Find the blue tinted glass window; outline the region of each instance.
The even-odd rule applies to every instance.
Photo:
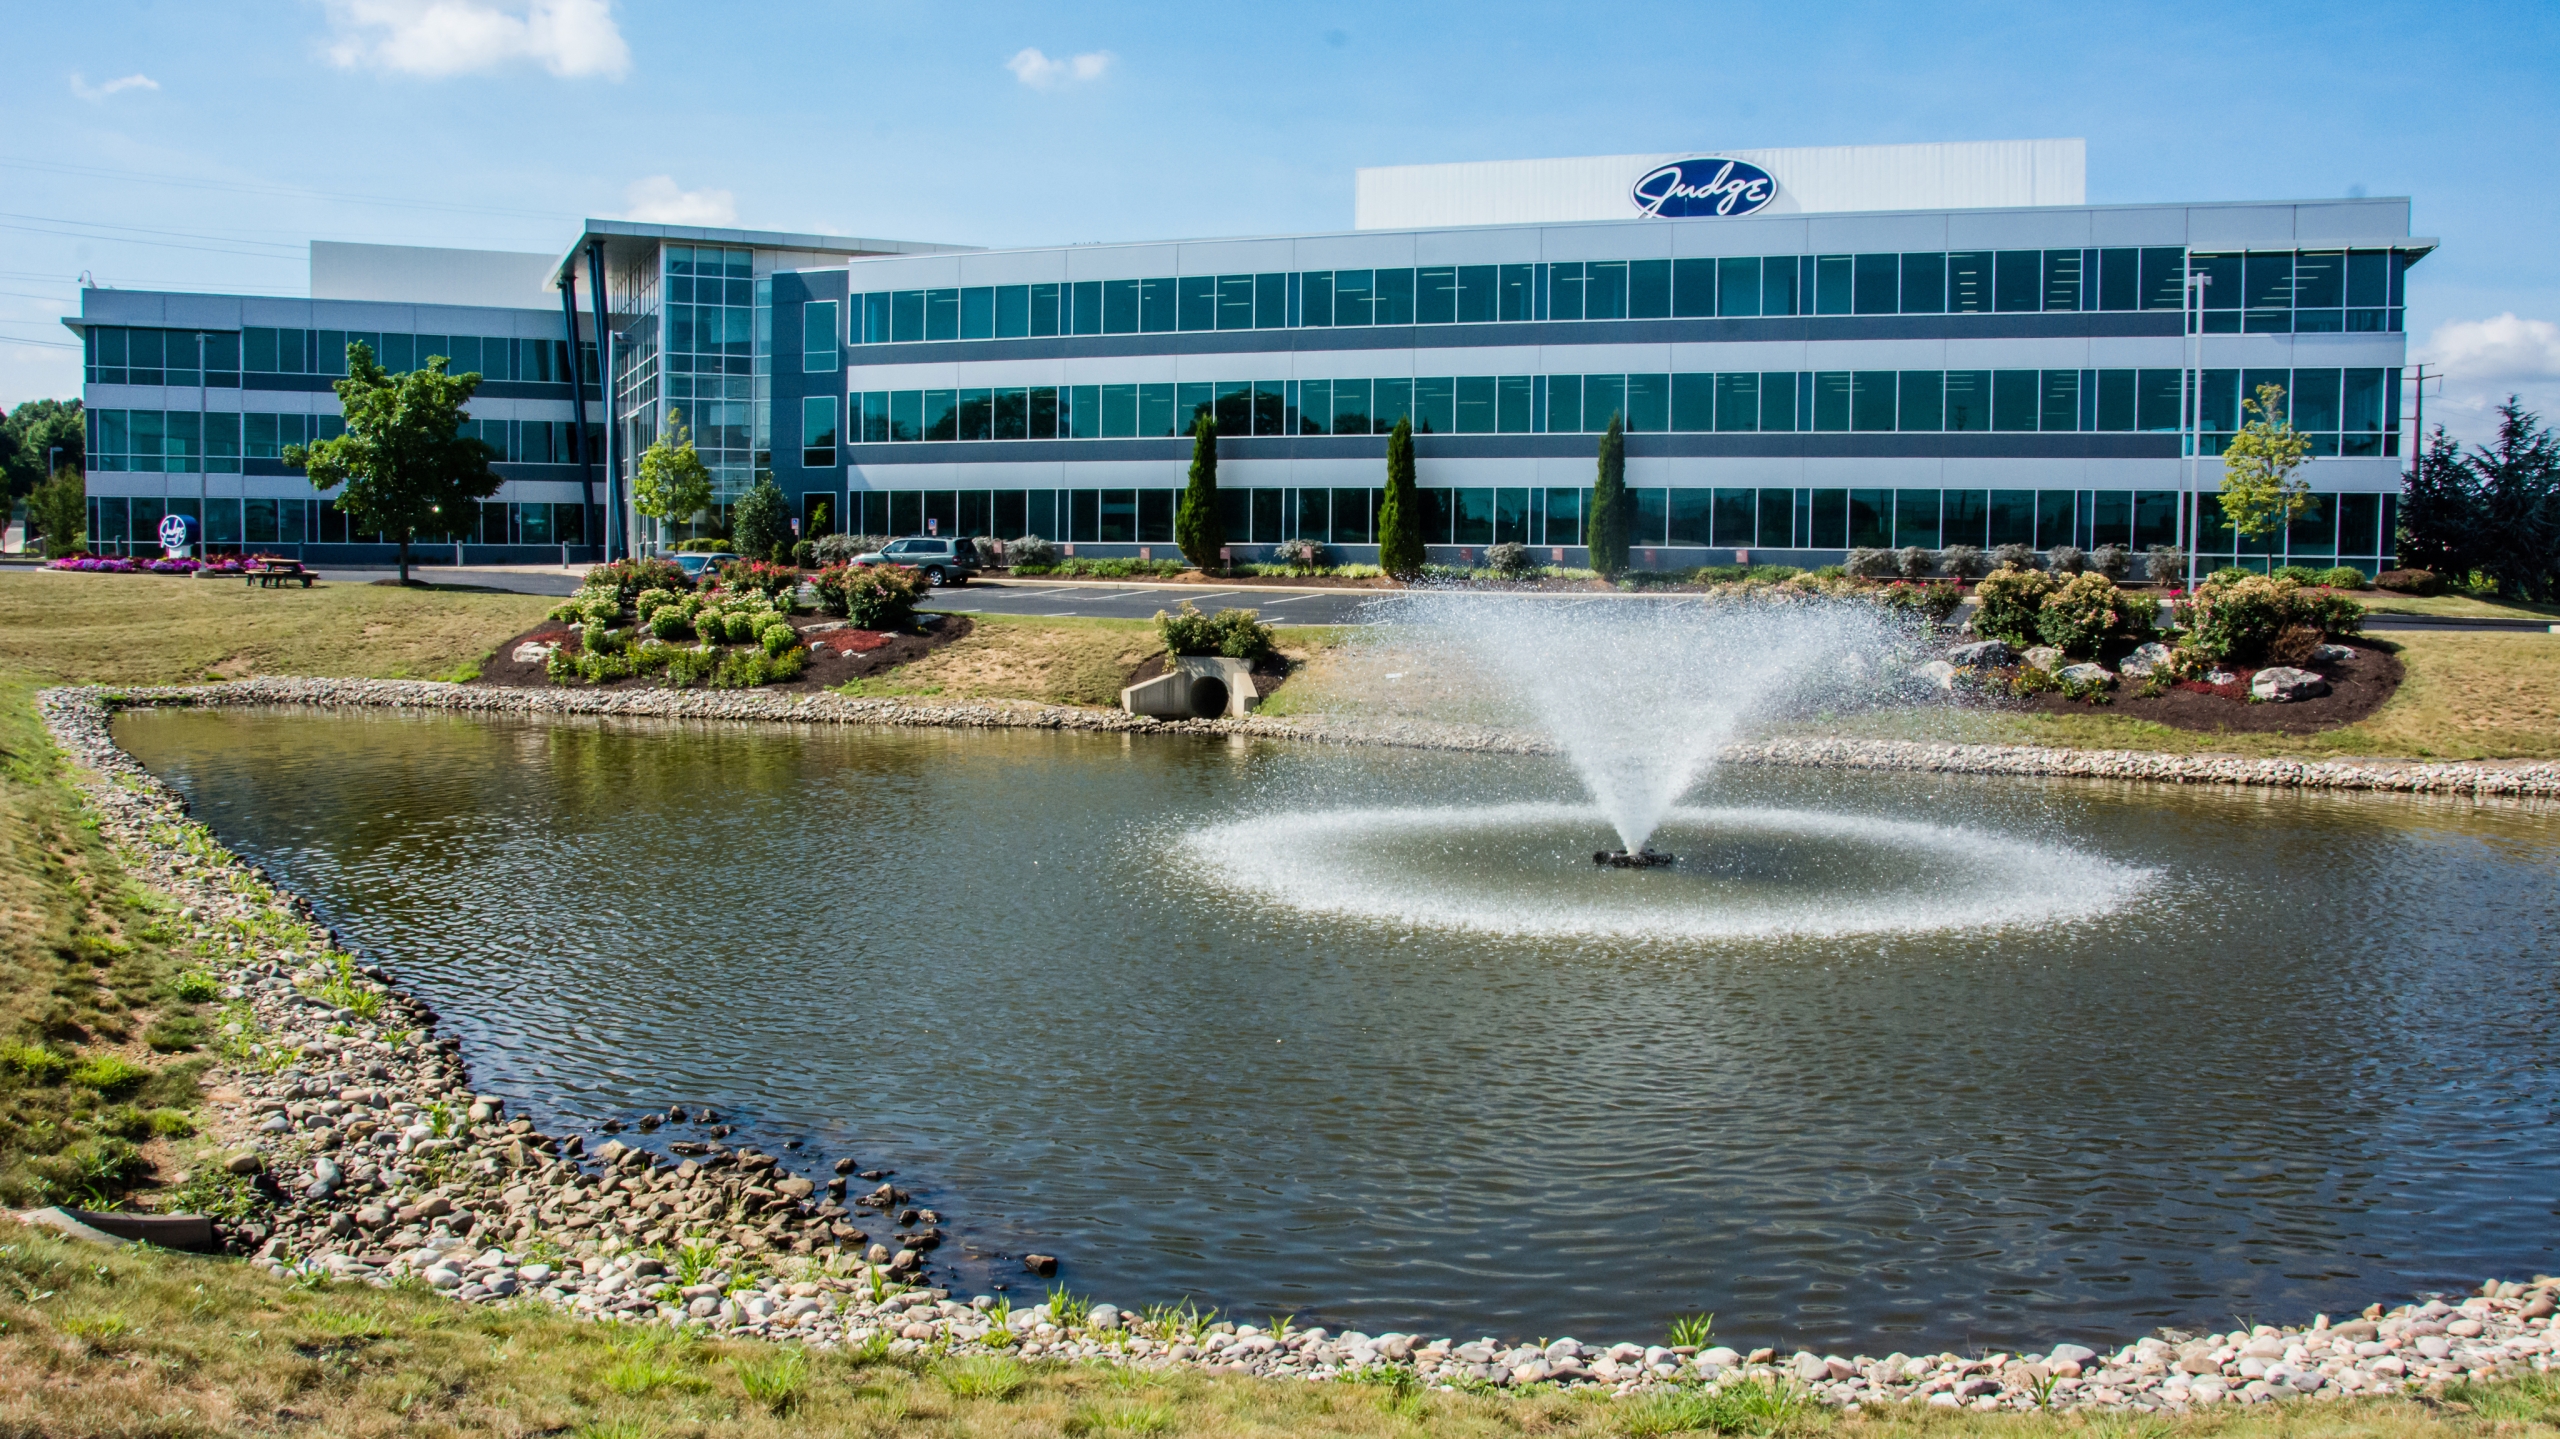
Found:
[[[1079,336],[1104,333],[1104,309],[1102,281],[1075,282],[1069,288],[1067,296],[1071,323],[1071,333]],[[1130,328],[1134,330],[1134,288],[1130,295]]]
[[[1901,313],[1941,313],[1946,310],[1947,258],[1944,253],[1904,253],[1900,258],[1899,308]]]
[[[1175,279],[1178,328],[1183,331],[1204,331],[1217,329],[1217,277],[1202,275],[1186,275]]]
[[[1725,432],[1751,432],[1761,428],[1761,376],[1755,372],[1720,372],[1715,375],[1716,394],[1714,416],[1715,429]],[[1785,387],[1792,393],[1792,376]]]
[[[1583,319],[1619,319],[1628,316],[1628,264],[1624,261],[1587,263],[1584,268]]]
[[[954,340],[960,337],[960,292],[957,288],[929,290],[925,292],[926,316],[926,339],[935,341]]]
[[[961,291],[960,339],[993,339],[995,332],[995,313],[994,292],[991,287],[971,287]]]
[[[1583,428],[1588,431],[1605,431],[1612,416],[1619,417],[1623,429],[1626,422],[1627,385],[1625,375],[1590,375],[1583,377]]]
[[[1285,272],[1256,274],[1253,278],[1253,325],[1257,328],[1285,328],[1288,323],[1286,307],[1289,275]]]
[[[1761,262],[1758,258],[1740,257],[1716,260],[1716,313],[1723,316],[1749,317],[1761,314]]]
[[[808,302],[802,306],[803,372],[833,372],[838,366],[837,331],[837,304],[832,301]]]
[[[1671,429],[1678,432],[1713,431],[1715,416],[1715,377],[1712,373],[1684,372],[1672,376]]]
[[[1534,304],[1534,266],[1525,264],[1499,266],[1499,320],[1503,322],[1526,321],[1532,319]]]
[[[1972,313],[1987,312],[1993,309],[1993,278],[1995,266],[1993,252],[1955,252],[1948,255],[1948,311],[1954,313]]]
[[[1790,316],[1802,311],[1801,272],[1797,256],[1773,256],[1763,258],[1759,314],[1767,316]]]
[[[1585,286],[1584,267],[1580,262],[1551,264],[1548,268],[1548,302],[1546,318],[1554,320],[1579,320],[1585,315]]]
[[[1682,318],[1713,317],[1717,312],[1718,262],[1712,259],[1685,259],[1671,262],[1673,298],[1672,315]]]
[[[1582,377],[1571,375],[1547,376],[1546,428],[1549,433],[1567,433],[1582,431]]]
[[[1503,376],[1496,379],[1496,428],[1501,433],[1531,433],[1533,417],[1533,376]]]
[[[1844,432],[1850,429],[1850,400],[1852,377],[1850,372],[1817,372],[1813,378],[1812,430],[1823,432]]]
[[[1422,267],[1416,273],[1414,311],[1415,322],[1419,324],[1446,324],[1455,322],[1457,310],[1457,271],[1455,267]]]
[[[1889,314],[1898,312],[1900,297],[1900,255],[1891,253],[1867,253],[1854,256],[1853,299],[1854,314]]]
[[[1173,277],[1150,277],[1136,282],[1139,288],[1140,331],[1150,333],[1173,332],[1177,325],[1177,286]]]
[[[1897,374],[1890,371],[1861,371],[1853,373],[1850,428],[1857,431],[1891,431],[1895,426]]]
[[[1372,323],[1379,325],[1411,325],[1415,319],[1415,272],[1410,269],[1382,269],[1374,272],[1373,308]]]
[[[1254,328],[1255,298],[1255,279],[1249,274],[1218,276],[1216,282],[1216,328],[1223,330],[1241,330]]]
[[[958,439],[958,394],[956,390],[943,389],[923,391],[923,438],[928,441],[945,441]]]
[[[2042,252],[2034,250],[1996,252],[1993,282],[1993,309],[2002,312],[2029,312],[2042,310]]]
[[[1497,430],[1496,389],[1494,377],[1458,377],[1455,382],[1455,416],[1454,433],[1493,433]]]
[[[1338,270],[1333,273],[1333,323],[1337,326],[1364,326],[1374,323],[1374,273],[1369,270]]]
[[[1015,285],[994,288],[994,334],[996,338],[1018,338],[1030,335],[1030,286]]]
[[[1062,326],[1062,286],[1056,283],[1028,286],[1028,334],[1035,337],[1055,336],[1065,332]]]
[[[1843,315],[1852,313],[1853,299],[1853,257],[1846,255],[1814,257],[1814,305],[1811,313],[1822,315]]]
[[[1498,266],[1459,266],[1455,271],[1455,299],[1454,320],[1459,323],[1492,323],[1498,318]]]
[[[2083,252],[2077,249],[2044,251],[2044,310],[2077,312],[2082,309]]]
[[[1137,333],[1140,327],[1140,281],[1132,279],[1102,281],[1102,333]]]
[[[2047,431],[2077,431],[2080,427],[2080,371],[2073,370],[2048,370],[2042,372],[2040,428]]]
[[[1637,319],[1667,318],[1671,313],[1672,291],[1671,260],[1643,260],[1630,262],[1627,269],[1627,317]]]
[[[1330,327],[1334,322],[1334,273],[1330,271],[1305,272],[1302,285],[1301,324],[1311,327]]]
[[[1638,432],[1662,432],[1670,429],[1671,377],[1667,374],[1632,374],[1626,377],[1626,430]]]
[[[1897,428],[1906,431],[1938,431],[1944,427],[1944,375],[1932,369],[1900,372]]]
[[[1414,427],[1417,432],[1440,434],[1457,432],[1456,405],[1456,381],[1450,378],[1418,378],[1412,382]],[[1486,382],[1483,408],[1490,419],[1490,384]]]
[[[2040,413],[2040,372],[2032,370],[2000,370],[1993,373],[1992,426],[1997,431],[2033,431],[2037,429]]]

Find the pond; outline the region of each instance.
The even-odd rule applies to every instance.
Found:
[[[852,1154],[942,1211],[959,1284],[1036,1293],[1018,1255],[1060,1255],[1066,1284],[1127,1305],[1191,1296],[1240,1316],[1437,1334],[1652,1339],[1674,1314],[1713,1310],[1720,1340],[1864,1351],[1994,1348],[2313,1314],[2560,1267],[2560,1134],[2553,1125],[2560,814],[2530,805],[1935,776],[1732,769],[1712,776],[1654,838],[1683,863],[1665,872],[1595,870],[1589,854],[1611,836],[1560,761],[1233,740],[1034,732],[797,729],[314,711],[138,711],[117,720],[119,740],[187,795],[199,817],[440,1010],[462,1038],[475,1081],[550,1127],[706,1104],[800,1167]]]

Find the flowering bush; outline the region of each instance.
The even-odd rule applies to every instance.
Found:
[[[134,562],[119,558],[84,555],[76,555],[49,560],[45,567],[50,569],[94,573],[134,573],[138,570]]]
[[[803,577],[796,568],[755,559],[725,562],[719,569],[719,581],[722,588],[732,591],[753,591],[764,595],[787,599],[796,589]]]
[[[1897,581],[1876,592],[1883,604],[1892,609],[1916,614],[1934,624],[1943,624],[1961,604],[1962,592],[1956,583],[1945,581],[1921,582]]]
[[[914,568],[885,564],[863,566],[839,565],[822,570],[811,581],[825,613],[849,619],[863,629],[904,631],[912,627],[915,604],[927,590],[923,574]]]
[[[1276,561],[1300,573],[1311,573],[1324,567],[1327,558],[1325,546],[1318,541],[1302,537],[1282,541],[1274,547],[1273,556]]]
[[[2043,571],[2006,565],[1984,578],[1976,588],[1979,607],[1972,624],[1976,633],[1983,637],[2003,640],[2015,644],[2028,644],[2037,640],[2036,617],[2047,596],[2055,590],[2056,582]]]
[[[2352,634],[2361,629],[2363,606],[2330,589],[2307,589],[2289,578],[2245,574],[2233,579],[2217,574],[2179,605],[2179,617],[2195,647],[2219,660],[2245,664],[2265,658],[2280,639],[2287,639],[2288,649],[2300,648],[2300,636],[2287,637],[2287,632],[2298,628],[2325,634]]]
[[[2086,658],[2113,644],[2138,642],[2149,637],[2158,619],[2158,602],[2154,597],[2124,593],[2104,574],[2092,571],[2077,574],[2045,597],[2036,615],[2036,633],[2043,641],[2077,658]]]
[[[591,589],[613,589],[622,605],[629,605],[641,592],[652,589],[686,593],[694,588],[694,582],[675,561],[659,557],[647,557],[613,562],[590,569],[585,578],[585,587]]]

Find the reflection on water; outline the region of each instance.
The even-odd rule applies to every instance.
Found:
[[[1131,1303],[1191,1294],[1238,1314],[1441,1333],[1647,1338],[1673,1313],[1711,1308],[1726,1338],[1872,1350],[1989,1347],[2310,1312],[2556,1268],[2554,1104],[2556,816],[2521,806],[1911,776],[1728,772],[1676,826],[1679,874],[1593,872],[1608,827],[1555,812],[1575,791],[1558,762],[1052,733],[832,732],[213,711],[127,714],[118,733],[220,832],[411,983],[459,1028],[476,1080],[545,1119],[595,1119],[687,1099],[739,1115],[743,1137],[892,1168],[981,1250],[1061,1254],[1072,1286]],[[1839,934],[1801,923],[1737,938],[1610,924],[1450,925],[1433,917],[1657,881],[1798,909],[1826,883],[1894,905],[2012,906],[2006,923]],[[1310,864],[1410,904],[1325,905],[1202,858],[1204,838],[1253,813]],[[1327,836],[1309,815],[1488,803],[1541,804],[1529,838],[1367,829]],[[1832,826],[1783,835],[1713,818],[1714,808],[1795,810]],[[1896,861],[1866,836],[1895,828],[1973,833]],[[1018,1268],[995,1261],[969,1279],[1025,1286]]]

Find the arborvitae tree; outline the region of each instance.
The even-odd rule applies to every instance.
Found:
[[[1379,514],[1379,566],[1385,573],[1400,581],[1411,581],[1420,575],[1425,559],[1420,500],[1417,492],[1411,423],[1408,417],[1399,417],[1390,435],[1387,450],[1387,480]]]
[[[746,559],[785,563],[789,561],[789,503],[769,472],[759,474],[753,486],[737,500],[732,510],[732,538],[740,554]]]
[[[1220,567],[1220,552],[1224,539],[1224,523],[1217,483],[1217,428],[1214,415],[1204,409],[1197,417],[1193,433],[1194,445],[1188,484],[1180,500],[1176,518],[1176,539],[1187,561],[1198,570],[1215,573]]]
[[[1625,485],[1624,439],[1622,417],[1614,413],[1599,443],[1596,481],[1592,495],[1586,535],[1593,569],[1613,579],[1628,568],[1629,500]]]

